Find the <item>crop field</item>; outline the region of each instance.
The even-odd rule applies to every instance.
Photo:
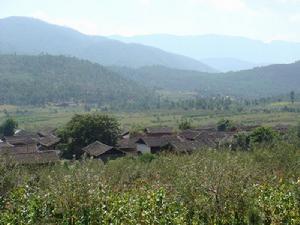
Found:
[[[290,103],[279,102],[281,103],[272,103],[259,110],[246,110],[242,112],[230,111],[219,112],[206,110],[155,110],[139,112],[103,112],[103,113],[115,116],[120,122],[122,126],[131,129],[136,129],[147,126],[171,126],[175,128],[177,127],[179,122],[184,118],[189,119],[194,127],[213,125],[222,118],[227,118],[239,124],[250,125],[261,125],[272,126],[280,124],[295,125],[300,119],[300,113],[296,112],[286,112],[278,110],[278,107],[282,107],[287,106],[291,107]],[[69,121],[72,116],[77,113],[87,113],[83,106],[61,107],[48,106],[43,108],[33,107],[26,107],[6,105],[2,105],[0,108],[0,123],[10,116],[17,120],[20,128],[33,131],[47,127],[56,128],[62,126]],[[91,112],[101,112],[101,110],[95,109],[91,109]],[[299,103],[292,106],[295,108],[299,108]]]
[[[283,224],[298,225],[300,221],[300,179],[300,157],[297,142],[293,141],[283,143],[279,142],[272,146],[256,147],[249,152],[241,152],[204,150],[196,152],[191,155],[146,155],[135,158],[128,157],[111,161],[105,165],[96,160],[92,160],[72,162],[61,162],[55,165],[38,167],[20,167],[7,161],[0,163],[0,196],[0,224],[66,224],[70,225],[83,224],[106,224],[125,225],[148,224],[156,225],[165,224],[180,225],[215,224],[224,225],[229,224],[244,225],[251,224],[255,225],[266,224],[274,225]]]

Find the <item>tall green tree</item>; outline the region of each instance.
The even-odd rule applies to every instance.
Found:
[[[65,156],[70,158],[73,154],[78,158],[82,153],[81,149],[86,146],[96,141],[99,141],[105,144],[113,146],[117,143],[117,139],[120,132],[119,124],[117,120],[113,117],[106,115],[94,113],[94,114],[75,115],[66,125],[59,133],[59,135],[62,139],[66,147]]]
[[[16,128],[18,127],[18,123],[13,119],[12,118],[8,118],[8,119],[4,121],[4,122],[0,127],[0,133],[5,136],[13,136]]]

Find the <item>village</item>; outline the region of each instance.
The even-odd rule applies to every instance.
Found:
[[[127,130],[123,131],[119,136],[116,146],[110,146],[103,143],[98,140],[80,149],[81,153],[81,159],[85,158],[96,159],[100,160],[105,163],[114,159],[127,156],[134,157],[145,154],[157,154],[161,153],[182,154],[189,154],[202,149],[217,149],[226,145],[227,147],[232,144],[234,138],[237,134],[251,132],[260,126],[240,126],[230,130],[221,131],[215,126],[207,126],[198,128],[188,129],[177,131],[171,127],[149,127],[144,129],[142,133],[134,134]],[[5,136],[1,138],[0,145],[0,156],[5,156],[19,164],[49,164],[57,162],[62,159],[62,151],[58,148],[62,140],[55,133],[56,129],[45,129],[36,133],[30,133],[23,130],[17,130],[13,136]],[[286,133],[290,127],[279,125],[272,128],[282,134]]]

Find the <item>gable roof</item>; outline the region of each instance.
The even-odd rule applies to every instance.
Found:
[[[95,142],[89,145],[82,149],[83,151],[87,153],[91,156],[97,157],[103,154],[108,151],[113,149],[113,147],[111,146],[109,146],[98,141],[95,141]]]
[[[179,136],[183,137],[183,138],[191,140],[195,140],[201,133],[200,131],[188,129],[189,130],[185,130],[181,132],[180,132]]]
[[[37,148],[35,144],[31,144],[29,145],[19,146],[15,146],[7,148],[3,148],[0,152],[0,154],[17,154],[32,153],[37,152]]]
[[[43,137],[44,137],[48,136],[53,135],[56,130],[55,128],[44,128],[44,129],[37,132],[38,136]]]
[[[55,162],[59,161],[59,151],[55,151],[51,150],[52,151],[43,151],[31,153],[15,154],[13,154],[9,155],[9,158],[16,162],[20,164],[43,164]]]
[[[150,128],[146,128],[145,131],[148,134],[171,134],[173,133],[173,129],[170,127],[148,127]]]
[[[167,145],[168,143],[168,141],[166,137],[142,137],[140,138],[135,142],[139,144],[142,143],[148,145],[150,147],[162,147]]]
[[[50,147],[60,142],[61,139],[60,138],[53,135],[47,135],[49,136],[42,137],[37,139],[38,143],[41,144],[41,145],[46,147]]]
[[[4,141],[12,145],[26,145],[35,143],[37,142],[33,139],[36,137],[30,135],[26,136],[6,136],[2,139],[6,140]]]

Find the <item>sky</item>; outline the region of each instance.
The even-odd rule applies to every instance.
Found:
[[[24,16],[37,18],[52,23],[71,27],[86,34],[99,35],[120,35],[129,36],[134,35],[157,34],[192,35],[215,34],[241,36],[265,41],[278,40],[296,41],[300,43],[300,0],[0,0],[0,18],[12,16]]]

